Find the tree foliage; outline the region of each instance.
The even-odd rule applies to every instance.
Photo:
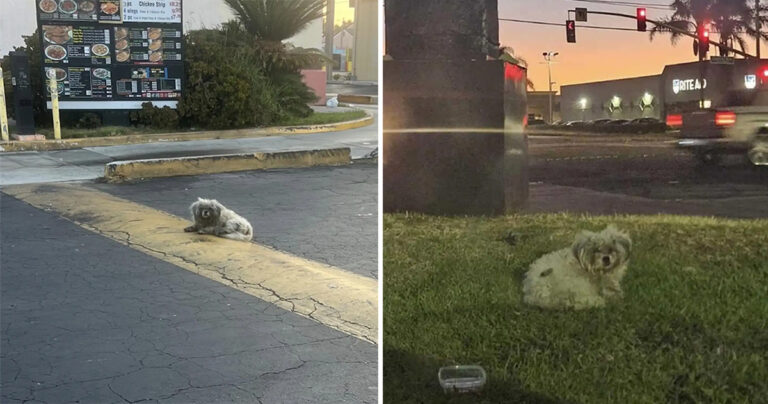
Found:
[[[30,83],[33,94],[33,105],[34,119],[37,125],[45,126],[50,124],[52,120],[51,114],[47,107],[48,94],[46,91],[45,84],[42,73],[42,62],[39,31],[38,29],[32,34],[24,37],[24,47],[14,47],[14,51],[23,51],[27,53],[29,59]],[[14,93],[11,78],[11,57],[5,57],[2,62],[2,66],[4,74],[4,80],[7,112],[10,117],[15,118],[14,101]]]
[[[669,6],[674,11],[670,17],[658,19],[662,22],[679,30],[691,33],[696,33],[701,25],[707,22],[711,24],[712,32],[718,35],[719,42],[732,44],[745,52],[748,48],[747,43],[747,38],[756,38],[768,39],[768,34],[759,30],[755,23],[758,18],[762,26],[768,23],[767,8],[761,5],[756,9],[754,5],[754,0],[674,0]],[[672,44],[676,43],[685,35],[661,26],[653,26],[650,31],[650,39],[661,33],[669,34]]]
[[[272,42],[282,42],[294,36],[303,30],[312,22],[323,17],[323,10],[325,6],[325,0],[225,0],[226,4],[231,8],[247,32],[251,34],[257,41]]]
[[[269,125],[291,116],[308,116],[312,111],[307,105],[316,98],[303,83],[298,72],[268,71],[263,68],[265,56],[259,48],[249,45],[243,32],[234,24],[226,24],[220,29],[192,31],[187,35],[186,72],[186,90],[179,106],[179,111],[186,125],[213,128],[234,128]]]
[[[235,14],[237,19],[228,23],[231,29],[238,25],[252,45],[259,49],[264,56],[265,68],[270,72],[280,70],[297,70],[303,68],[316,68],[332,61],[321,51],[316,49],[307,49],[295,47],[285,41],[303,31],[312,22],[323,17],[323,10],[326,4],[326,0],[224,0]]]

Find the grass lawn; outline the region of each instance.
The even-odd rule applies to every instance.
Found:
[[[78,138],[103,137],[144,134],[168,133],[185,132],[191,130],[182,128],[162,130],[146,128],[115,126],[106,126],[92,129],[85,129],[62,127],[62,138]],[[304,118],[291,118],[277,123],[273,126],[300,126],[326,124],[341,122],[359,119],[366,116],[365,111],[360,110],[325,113],[314,113],[308,117]],[[38,133],[45,135],[49,140],[54,137],[52,128],[38,128]],[[11,133],[14,133],[15,128],[11,127]]]
[[[102,137],[118,136],[144,134],[175,132],[185,131],[183,129],[163,130],[154,130],[150,128],[127,127],[119,126],[104,126],[99,128],[87,129],[62,127],[62,138],[79,138]],[[47,139],[54,139],[53,128],[38,128],[38,133],[45,135]]]
[[[354,110],[352,111],[322,113],[314,113],[308,117],[304,118],[292,118],[279,123],[280,126],[300,126],[311,125],[328,124],[347,121],[355,120],[363,118],[368,115],[362,110]]]
[[[513,216],[494,218],[448,218],[417,215],[385,215],[384,222],[384,396],[387,403],[479,402],[574,403],[768,403],[768,220],[745,221],[666,216],[587,217],[561,214]],[[543,254],[569,245],[577,229],[599,230],[611,222],[630,232],[634,243],[628,273],[623,282],[624,300],[606,308],[581,311],[548,311],[521,304],[521,279],[529,264]],[[455,364],[479,364],[487,370],[489,380],[481,396],[446,396],[437,382],[438,367]],[[500,239],[510,230],[520,235],[514,247]]]

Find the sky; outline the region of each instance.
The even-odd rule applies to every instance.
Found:
[[[587,23],[577,23],[577,43],[566,43],[564,26],[546,26],[500,21],[500,35],[501,43],[514,49],[516,55],[521,56],[529,62],[529,75],[538,90],[547,90],[547,67],[543,62],[542,51],[560,52],[551,68],[556,91],[562,85],[629,77],[659,74],[665,64],[695,61],[690,40],[684,38],[674,47],[666,36],[660,35],[650,42],[648,33],[632,31],[608,31],[579,28],[578,24],[611,26],[635,29],[636,25],[633,20],[613,17],[591,15]],[[634,7],[588,3],[571,0],[499,0],[499,18],[509,18],[564,23],[568,15],[567,10],[577,7],[585,7],[591,10],[622,12],[629,14],[635,14]],[[22,44],[21,35],[33,32],[35,25],[35,0],[0,0],[0,54],[5,54],[13,48]],[[184,20],[186,29],[214,26],[232,16],[229,10],[220,0],[184,0]],[[333,0],[336,7],[335,21],[352,20],[355,10],[349,7],[350,0]],[[668,5],[673,0],[634,0],[649,5]],[[653,19],[671,13],[663,10],[648,9],[648,17]]]
[[[548,51],[560,52],[551,68],[556,90],[563,85],[630,77],[659,74],[665,65],[697,60],[693,54],[691,39],[681,39],[676,46],[672,45],[668,36],[658,35],[650,42],[648,32],[610,31],[579,28],[580,24],[622,27],[636,29],[636,21],[617,17],[590,15],[587,22],[577,22],[576,43],[566,43],[565,27],[559,26],[546,26],[500,21],[500,40],[503,45],[513,48],[516,54],[529,62],[528,76],[532,79],[537,90],[547,90],[547,68],[541,53]],[[635,7],[620,7],[569,0],[499,0],[499,17],[517,19],[564,23],[568,15],[567,10],[585,6],[589,10],[618,12],[632,15],[636,13]],[[655,19],[672,13],[664,10],[647,9],[648,19]],[[644,4],[669,5],[673,0],[633,0]],[[763,43],[761,49],[767,49]]]
[[[22,35],[28,35],[35,31],[36,25],[36,19],[35,8],[37,1],[33,0],[0,0],[0,55],[5,55],[12,50],[14,46],[19,46],[23,45]],[[227,6],[220,0],[183,0],[185,30],[216,26],[221,22],[230,19],[232,15]],[[354,20],[354,9],[349,7],[350,0],[333,0],[335,5],[335,22],[340,24],[342,20]]]

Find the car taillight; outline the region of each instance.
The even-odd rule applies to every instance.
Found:
[[[736,124],[736,116],[734,112],[730,111],[718,111],[715,115],[715,124],[718,126],[730,126]]]
[[[669,114],[671,115],[667,115],[666,122],[667,126],[673,127],[677,127],[682,126],[683,122],[683,118],[681,114]]]

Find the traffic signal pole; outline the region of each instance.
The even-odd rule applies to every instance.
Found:
[[[664,23],[646,18],[646,21],[658,26],[663,27],[669,30],[692,38],[697,39],[697,33],[691,33],[685,30],[682,30],[670,25]],[[710,44],[716,45],[728,50],[733,53],[748,58],[754,58],[756,57],[740,50],[733,48],[726,43],[711,41],[710,39]],[[614,16],[636,20],[638,16],[613,12],[597,11],[586,11],[590,14]],[[575,10],[568,10],[569,13],[574,12],[575,14]]]

